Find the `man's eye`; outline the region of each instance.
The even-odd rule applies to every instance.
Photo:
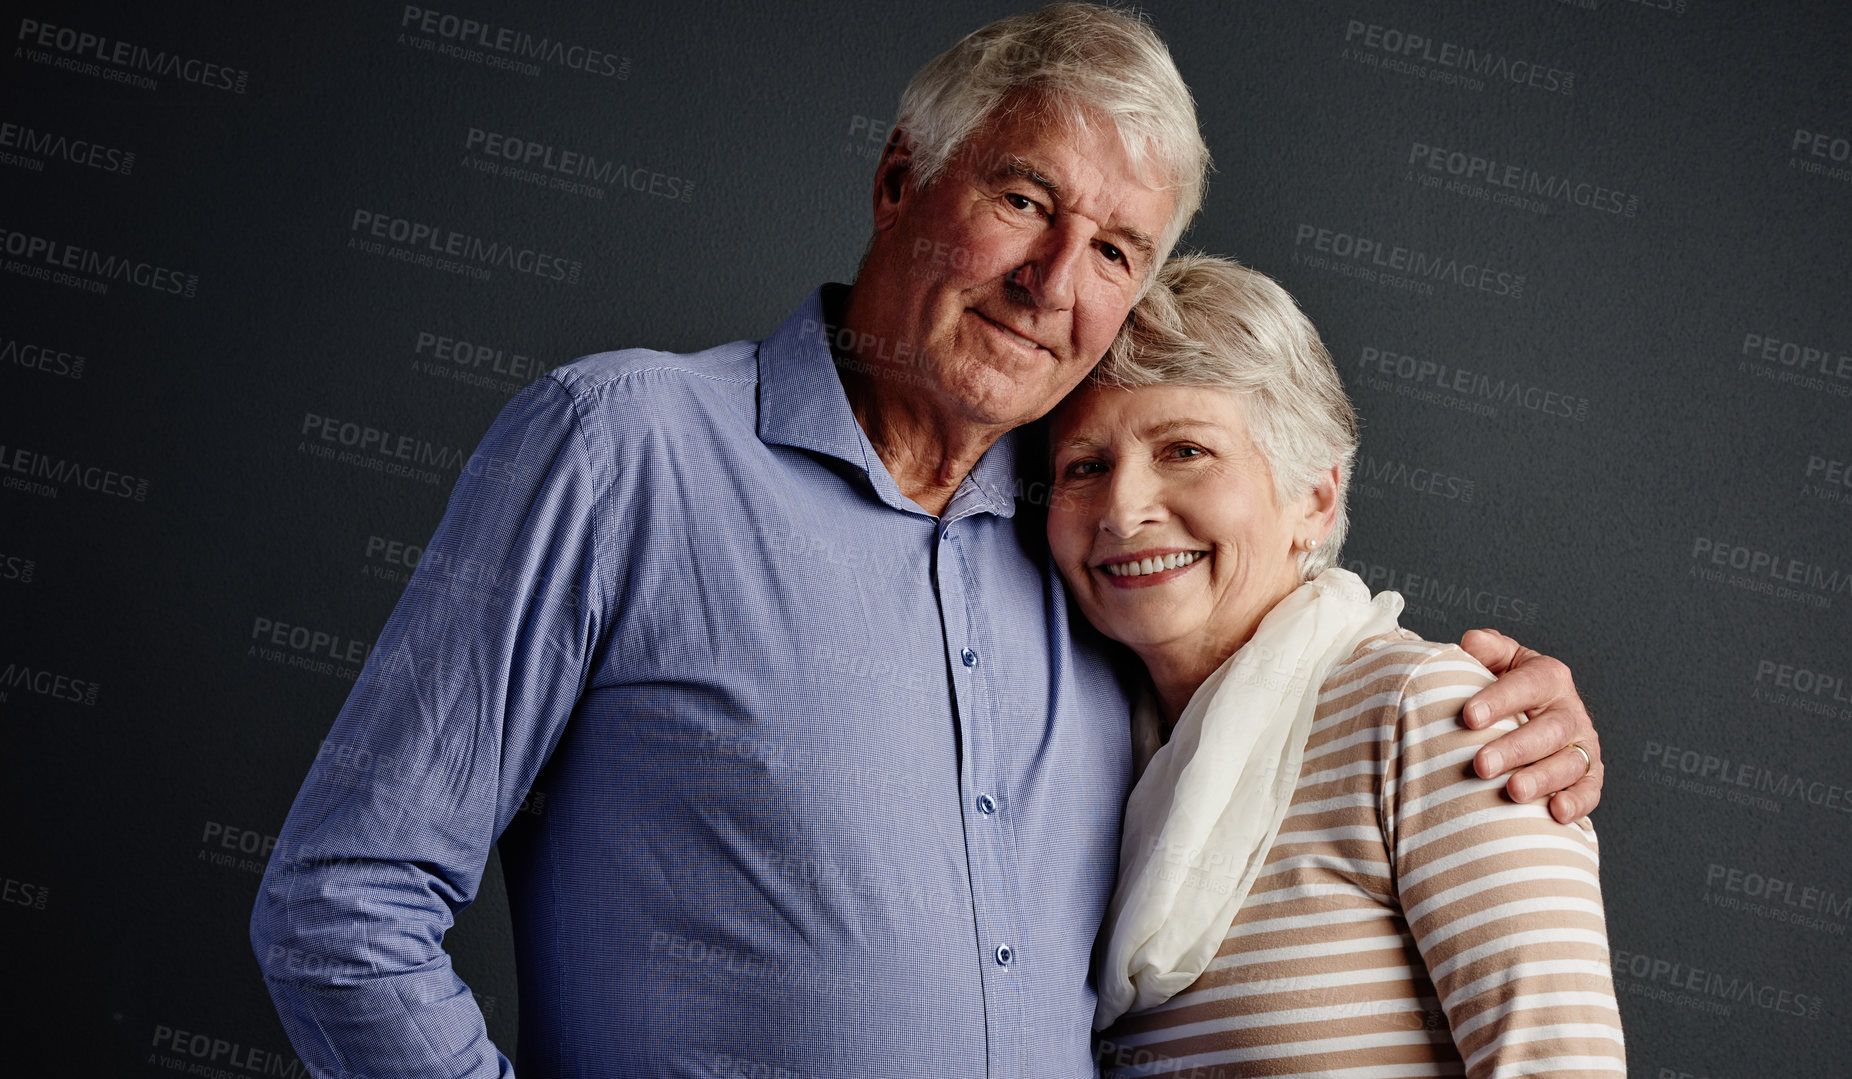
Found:
[[[1125,263],[1127,260],[1122,250],[1111,244],[1102,244],[1102,251],[1108,259],[1116,262]]]
[[[1027,197],[1018,193],[1012,192],[1005,194],[1005,198],[1013,208],[1020,210],[1035,209],[1035,203]]]

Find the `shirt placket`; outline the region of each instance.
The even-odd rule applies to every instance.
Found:
[[[989,1076],[998,1077],[1022,1075],[1024,1027],[1022,1020],[1024,964],[1032,959],[1022,953],[1013,883],[1017,869],[1008,836],[1010,803],[1003,748],[999,743],[994,712],[997,678],[1004,675],[987,654],[989,642],[980,630],[982,618],[962,547],[978,526],[953,515],[949,512],[938,532],[935,570],[960,738],[960,797],[977,933],[976,944],[984,994]]]

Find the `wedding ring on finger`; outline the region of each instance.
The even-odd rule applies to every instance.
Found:
[[[1584,774],[1582,778],[1586,778],[1592,770],[1592,758],[1586,749],[1578,743],[1572,742],[1566,748],[1575,750],[1583,756],[1585,761],[1585,767]]]

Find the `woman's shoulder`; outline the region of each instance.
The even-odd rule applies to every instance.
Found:
[[[1340,662],[1326,678],[1319,697],[1321,713],[1371,704],[1396,706],[1401,711],[1410,697],[1418,698],[1445,690],[1467,688],[1474,692],[1493,680],[1489,672],[1456,644],[1429,641],[1401,627],[1362,640],[1348,658]]]
[[[1490,740],[1518,725],[1509,719],[1477,732],[1465,727],[1458,719],[1465,702],[1493,680],[1485,668],[1455,644],[1429,641],[1400,628],[1365,639],[1326,678],[1321,687],[1307,753],[1333,752],[1346,757],[1359,755],[1386,760],[1407,755],[1460,749]]]

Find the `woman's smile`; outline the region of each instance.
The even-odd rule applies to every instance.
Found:
[[[1206,559],[1209,551],[1188,549],[1159,549],[1138,552],[1106,559],[1094,566],[1096,572],[1103,574],[1110,585],[1120,588],[1142,588],[1162,584],[1175,580]]]

